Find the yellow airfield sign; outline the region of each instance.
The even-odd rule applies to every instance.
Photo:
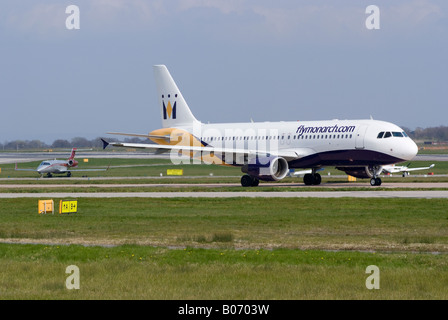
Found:
[[[183,169],[167,169],[167,175],[183,175]]]
[[[54,207],[54,201],[52,200],[39,200],[38,203],[38,213],[40,214],[53,213]]]
[[[77,200],[60,200],[59,207],[59,214],[63,214],[76,213],[77,211]]]

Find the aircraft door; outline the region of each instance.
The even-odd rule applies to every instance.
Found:
[[[366,125],[361,125],[358,129],[356,133],[355,140],[355,148],[358,149],[364,149],[365,147],[364,141],[365,137],[365,134],[368,126]]]

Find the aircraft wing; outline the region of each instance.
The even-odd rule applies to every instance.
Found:
[[[432,168],[436,165],[434,164],[429,165],[431,166],[426,167],[412,168],[406,167],[406,169],[402,171],[407,171],[405,172],[411,171],[424,170]]]
[[[102,169],[76,169],[68,168],[67,171],[79,171],[77,172],[82,171],[106,171],[110,168]]]
[[[146,138],[150,138],[165,139],[169,141],[170,139],[170,135],[158,135],[142,134],[130,133],[112,132],[108,132],[108,134],[119,135],[129,136],[134,137]]]
[[[36,169],[28,168],[18,168],[17,166],[17,162],[15,165],[15,170],[18,171],[32,171],[36,172],[37,171]]]
[[[277,156],[285,158],[285,160],[289,161],[301,158],[315,152],[311,149],[307,148],[297,149],[281,149],[277,151],[269,151],[245,149],[223,148],[214,147],[192,146],[169,145],[149,144],[134,143],[112,142],[108,142],[103,139],[101,139],[103,143],[103,149],[110,145],[116,147],[137,148],[141,148],[153,150],[157,154],[164,153],[170,151],[203,152],[212,154],[230,154],[242,156]]]
[[[413,171],[424,170],[432,168],[436,165],[434,164],[429,165],[431,166],[426,167],[410,168],[406,166],[392,166],[394,165],[388,166],[383,166],[383,170],[389,173],[393,173],[406,172]]]

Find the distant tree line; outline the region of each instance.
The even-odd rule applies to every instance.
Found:
[[[422,128],[418,127],[412,131],[407,128],[403,127],[402,127],[408,134],[412,139],[420,141],[425,140],[425,141],[444,142],[448,142],[448,126],[439,126],[437,127]]]
[[[100,138],[89,140],[85,138],[81,137],[76,137],[70,140],[60,139],[55,140],[52,144],[48,144],[39,140],[20,140],[8,141],[0,144],[0,150],[30,150],[61,149],[69,149],[74,147],[79,148],[87,148],[100,149],[103,147]],[[138,138],[133,138],[119,139],[125,142],[132,143],[151,143],[147,140]]]

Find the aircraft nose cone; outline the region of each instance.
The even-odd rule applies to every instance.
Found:
[[[407,149],[406,160],[411,160],[417,155],[418,151],[418,147],[414,141],[410,140],[408,144]]]

